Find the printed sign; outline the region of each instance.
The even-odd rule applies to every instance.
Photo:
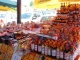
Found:
[[[76,2],[80,1],[80,0],[57,0],[60,2]]]
[[[48,2],[52,0],[36,0],[34,1],[36,5],[37,4]]]

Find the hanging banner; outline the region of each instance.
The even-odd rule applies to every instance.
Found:
[[[47,4],[45,4],[47,5],[43,4],[41,5],[35,5],[34,8],[37,9],[49,9],[60,8],[61,5],[59,4],[54,5],[56,4],[51,5]]]
[[[79,2],[80,0],[57,0],[60,2]]]
[[[35,4],[39,4],[44,3],[51,1],[52,0],[35,0],[35,2],[34,0]]]
[[[59,1],[58,3],[58,0],[41,0],[43,1],[39,0],[35,0],[34,3],[34,8],[37,9],[49,9],[60,8],[61,5]]]

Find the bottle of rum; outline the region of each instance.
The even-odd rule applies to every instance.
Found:
[[[42,44],[41,48],[41,52],[44,56],[45,52],[45,46],[46,45]]]
[[[42,46],[41,41],[39,38],[38,45],[38,53],[41,54],[41,44]]]
[[[52,51],[52,57],[55,58],[56,58],[57,53],[57,49],[56,42],[58,42],[54,40],[52,45],[55,45],[51,47],[53,48],[51,49]]]
[[[58,47],[57,49],[56,56],[57,60],[59,60],[60,56],[59,53],[60,55],[60,51]]]
[[[31,46],[31,51],[34,51],[35,50],[34,45],[34,41],[32,41]]]
[[[47,52],[48,56],[52,57],[51,56],[51,49],[52,48],[48,47],[48,54]]]
[[[56,54],[57,50],[56,49],[58,48],[52,48],[52,57],[55,58],[56,58]]]
[[[59,57],[60,55],[60,60],[65,60],[64,57],[64,43],[65,45],[64,41],[61,41],[61,44],[59,50],[60,48],[60,54]],[[63,43],[63,44],[62,45],[62,43]]]
[[[38,41],[38,36],[35,35],[34,37],[35,41],[35,46],[34,44],[35,50],[36,54],[38,51],[38,43],[39,39]]]
[[[45,45],[45,55],[48,55],[48,47],[49,46]]]

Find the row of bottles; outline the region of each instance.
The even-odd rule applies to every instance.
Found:
[[[34,42],[31,43],[31,51],[45,55],[45,56],[50,56],[51,58],[61,59],[61,60],[74,60],[75,58],[74,58],[74,53],[76,56],[78,55],[78,50],[76,49],[74,47],[78,48],[75,45],[75,44],[74,45],[70,44],[71,42],[69,43],[68,41],[63,41],[61,40],[61,43],[60,40],[59,41],[58,40],[56,41],[56,40],[53,40],[51,39],[51,40],[50,39],[45,39],[45,41],[43,41],[44,39],[41,40],[40,38],[38,41],[36,40]],[[77,52],[73,52],[77,50]],[[63,43],[63,44],[62,44]],[[72,45],[72,46],[71,46]],[[73,47],[72,47],[73,46]],[[76,53],[76,54],[75,54]]]
[[[51,49],[50,47],[43,45],[45,44],[39,45],[31,44],[31,50],[38,53],[45,55],[51,56],[55,58],[56,58],[56,49]]]
[[[44,45],[45,44],[39,45],[31,44],[31,50],[34,52],[39,53],[46,56],[51,56],[49,57],[54,58],[60,60],[74,60],[75,59],[74,54],[75,53],[76,53],[76,57],[78,54],[78,52],[77,52],[72,53],[72,54],[68,52],[64,51],[59,50],[61,49],[56,48],[52,48]]]

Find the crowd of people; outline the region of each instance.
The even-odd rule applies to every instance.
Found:
[[[17,28],[15,23],[9,24],[11,23],[6,23],[8,24],[2,27],[0,27],[0,43],[10,44],[10,40],[9,42],[10,38],[15,38],[14,34],[15,36],[14,32],[17,30],[18,32],[19,28],[18,26]],[[13,27],[13,25],[14,25],[14,26]]]

